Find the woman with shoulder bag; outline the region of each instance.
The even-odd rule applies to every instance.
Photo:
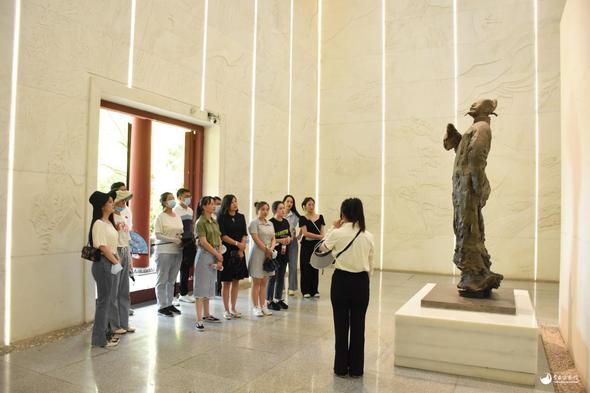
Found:
[[[209,196],[204,196],[201,199],[197,208],[197,214],[198,219],[195,226],[195,233],[198,240],[198,250],[195,258],[194,277],[194,286],[193,293],[196,299],[196,317],[195,328],[198,331],[204,331],[204,326],[203,321],[211,323],[221,323],[219,319],[210,314],[209,299],[215,296],[217,281],[217,272],[223,270],[223,261],[221,235],[218,223],[213,216],[215,207],[215,203],[213,198]]]
[[[235,318],[241,318],[242,315],[236,310],[236,306],[239,288],[239,281],[248,277],[248,271],[245,258],[246,241],[248,236],[245,218],[244,215],[238,212],[238,205],[237,198],[233,195],[225,195],[223,198],[218,221],[221,233],[221,238],[227,251],[223,256],[223,269],[220,274],[223,287],[222,292],[223,303],[225,309],[224,318],[228,320]]]
[[[274,271],[270,272],[265,270],[263,266],[267,260],[271,260],[273,256],[272,252],[275,246],[275,234],[273,225],[267,218],[269,211],[269,205],[265,202],[256,202],[255,206],[257,218],[250,222],[248,229],[253,240],[253,244],[250,251],[249,264],[248,269],[253,282],[251,295],[254,308],[253,309],[254,315],[259,317],[273,315],[266,306],[266,288],[268,277],[274,275]]]
[[[306,197],[302,203],[302,207],[305,211],[305,215],[300,217],[299,222],[303,238],[301,241],[300,264],[301,276],[301,292],[305,298],[320,296],[318,290],[319,279],[318,270],[311,266],[310,261],[313,251],[318,242],[323,239],[325,223],[324,218],[321,214],[316,214],[315,209],[315,200],[310,197]]]
[[[108,317],[110,312],[110,303],[111,293],[114,289],[115,276],[120,272],[121,268],[117,254],[118,235],[113,218],[114,206],[113,198],[107,194],[97,191],[90,196],[89,201],[93,207],[92,220],[88,237],[89,244],[100,251],[100,259],[92,263],[92,275],[96,282],[97,290],[95,317],[92,332],[92,345],[109,348],[118,345],[118,339],[114,338],[112,333],[109,329]]]
[[[349,198],[342,202],[340,213],[341,218],[334,223],[334,227],[326,234],[323,244],[319,247],[321,252],[331,250],[333,255],[338,255],[335,261],[335,270],[332,277],[331,290],[331,300],[333,312],[335,339],[335,349],[334,372],[337,376],[344,377],[348,375],[353,378],[362,377],[364,370],[364,346],[365,316],[369,301],[369,279],[373,269],[374,247],[373,236],[366,230],[364,212],[362,202],[359,198]]]

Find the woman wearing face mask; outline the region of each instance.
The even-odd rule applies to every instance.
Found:
[[[135,332],[135,328],[129,326],[129,312],[130,306],[129,283],[129,273],[131,268],[131,257],[129,245],[130,241],[129,228],[124,212],[126,209],[126,203],[134,196],[128,191],[110,191],[114,196],[114,212],[113,217],[116,229],[118,233],[118,243],[117,250],[118,256],[122,269],[116,279],[116,286],[112,292],[109,322],[114,329],[114,333],[118,334],[122,334]]]
[[[241,314],[236,309],[237,298],[239,289],[239,281],[248,277],[248,271],[245,258],[246,241],[248,234],[244,215],[238,212],[238,203],[236,197],[230,194],[223,197],[220,213],[218,219],[222,240],[227,251],[223,256],[223,270],[221,274],[223,302],[225,310],[224,314],[224,318],[229,320],[235,318],[240,318]]]
[[[276,244],[275,249],[277,255],[276,259],[279,265],[274,275],[270,277],[267,289],[267,294],[268,308],[276,311],[288,309],[288,305],[284,302],[283,294],[284,284],[284,278],[289,256],[288,249],[291,242],[289,222],[285,218],[285,208],[282,201],[275,201],[272,206],[272,210],[275,216],[270,220],[274,227]]]
[[[97,286],[97,294],[95,316],[92,334],[92,345],[109,348],[118,345],[118,340],[113,338],[112,334],[109,330],[108,316],[110,312],[110,298],[114,283],[114,266],[119,264],[117,253],[118,234],[113,219],[114,203],[112,198],[107,194],[96,191],[90,196],[89,201],[93,207],[92,220],[88,237],[89,244],[100,250],[101,255],[100,260],[92,263],[92,274]]]
[[[288,248],[288,272],[289,270],[288,279],[288,292],[289,296],[294,296],[298,288],[298,279],[297,275],[298,270],[297,266],[298,262],[299,246],[298,242],[301,238],[301,234],[298,230],[300,215],[297,210],[295,200],[292,195],[286,195],[283,199],[283,203],[285,207],[285,217],[289,223],[291,235],[291,242]]]
[[[183,225],[181,218],[173,212],[176,202],[173,194],[169,192],[164,192],[160,198],[160,202],[163,208],[163,212],[158,215],[155,221],[154,228],[156,240],[156,250],[155,257],[157,277],[155,287],[158,306],[158,314],[164,316],[171,317],[175,314],[181,314],[180,310],[172,305],[174,294],[174,288],[176,280],[180,267],[182,258],[181,245],[182,241]]]
[[[276,244],[274,228],[271,222],[267,218],[269,211],[269,205],[265,202],[256,202],[254,206],[257,214],[257,218],[250,222],[248,229],[253,241],[250,252],[249,263],[248,269],[253,282],[251,295],[254,308],[253,311],[254,315],[259,317],[273,315],[266,306],[266,298],[265,293],[268,277],[274,275],[274,272],[266,272],[263,268],[264,260],[272,258],[272,252]]]
[[[315,213],[315,201],[312,197],[307,197],[303,200],[302,207],[305,211],[305,215],[300,217],[299,223],[302,233],[300,260],[301,278],[301,291],[304,298],[315,297],[319,297],[318,286],[319,277],[318,276],[318,270],[311,266],[310,262],[311,256],[316,245],[324,236],[324,232],[325,222],[323,216]]]
[[[212,197],[205,196],[201,199],[197,209],[198,220],[195,229],[199,246],[195,260],[194,277],[194,288],[193,293],[196,298],[196,319],[195,328],[199,331],[204,331],[203,321],[217,323],[221,321],[210,314],[209,307],[209,299],[215,296],[215,291],[217,280],[217,272],[223,269],[223,258],[221,246],[221,236],[219,226],[213,215],[215,205]]]

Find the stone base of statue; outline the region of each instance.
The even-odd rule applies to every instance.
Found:
[[[421,302],[433,289],[437,284],[428,283],[395,313],[395,365],[400,366],[527,385],[534,385],[537,378],[538,336],[538,326],[527,290],[513,289],[515,309],[515,315],[485,311],[468,311],[455,309],[423,307]],[[484,300],[494,302],[493,298]],[[476,301],[477,299],[462,299]]]

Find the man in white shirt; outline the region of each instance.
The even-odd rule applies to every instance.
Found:
[[[194,216],[192,208],[190,206],[192,196],[190,190],[181,187],[177,192],[177,196],[178,204],[173,208],[174,213],[181,218],[183,225],[183,233],[182,237],[183,245],[183,253],[180,271],[180,295],[177,301],[176,299],[173,303],[180,302],[195,303],[195,298],[188,293],[189,289],[188,283],[190,274],[190,270],[194,263],[196,252],[196,245],[193,233],[193,228]]]

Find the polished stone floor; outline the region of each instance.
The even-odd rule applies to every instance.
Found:
[[[394,312],[427,282],[453,282],[453,277],[385,272],[376,272],[371,281],[371,298],[366,325],[365,374],[362,379],[341,379],[332,374],[333,338],[329,287],[330,271],[321,276],[320,299],[289,298],[290,309],[286,312],[276,312],[273,316],[257,319],[248,313],[248,291],[241,291],[238,309],[245,314],[244,319],[206,325],[205,333],[193,330],[194,305],[182,304],[183,315],[175,318],[157,317],[155,305],[137,308],[131,323],[139,330],[122,338],[119,346],[114,349],[90,348],[89,334],[67,338],[61,341],[6,355],[0,359],[0,392],[126,392],[363,392],[458,392],[530,392],[553,391],[552,387],[539,384],[533,388],[395,367],[393,354],[394,328]],[[558,284],[504,281],[503,286],[529,290],[540,323],[552,325],[557,324],[558,302]],[[539,376],[549,370],[540,344]],[[212,302],[214,313],[220,318],[223,309],[219,298]]]

